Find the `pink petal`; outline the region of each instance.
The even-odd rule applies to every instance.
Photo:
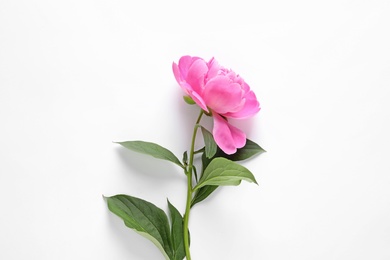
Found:
[[[204,110],[208,113],[209,111],[205,102],[201,96],[196,92],[195,91],[191,91],[189,94],[191,97],[200,108]]]
[[[222,76],[217,76],[207,82],[204,90],[203,97],[206,102],[207,106],[216,112],[220,114],[224,114],[228,112],[236,112],[240,110],[244,104],[242,97],[243,93],[240,85],[231,81],[228,77]]]
[[[172,65],[172,69],[176,80],[186,94],[191,95],[189,94],[193,91],[191,86],[187,83],[183,79],[178,66],[176,63],[173,63]]]
[[[260,105],[253,91],[249,91],[244,97],[245,103],[241,110],[234,112],[224,114],[224,116],[231,118],[241,119],[248,118],[254,115],[258,112],[260,111]]]
[[[177,64],[173,62],[172,67],[173,72],[176,80],[179,84],[180,86],[183,80],[183,78],[179,68]]]
[[[207,72],[207,66],[202,58],[187,56],[183,56],[179,61],[179,66],[175,63],[172,64],[172,69],[175,77],[177,81],[182,88],[184,92],[190,96],[201,108],[207,112],[209,112],[206,104],[201,95],[203,84],[203,78],[206,73],[205,68]]]
[[[242,84],[244,92],[246,93],[250,91],[250,88],[248,84],[240,77],[241,81],[242,79],[243,84]]]
[[[244,132],[235,127],[231,125],[222,117],[218,113],[213,113],[214,122],[213,133],[214,138],[218,146],[227,154],[233,154],[238,150],[236,149],[244,146],[246,142],[246,136]]]
[[[190,67],[193,62],[193,58],[192,57],[187,55],[188,56],[182,56],[179,61],[178,68],[179,66],[180,74],[182,75],[182,79],[185,79],[187,76],[189,67]]]
[[[204,78],[208,70],[208,68],[204,60],[202,59],[196,59],[191,65],[188,70],[188,73],[186,78],[185,79],[192,87],[192,89],[198,93],[200,95],[202,95],[204,83]]]
[[[235,146],[237,148],[241,148],[245,146],[246,142],[246,137],[245,133],[236,127],[228,123],[229,128],[231,132],[233,140],[234,140]]]
[[[207,74],[207,78],[210,79],[211,79],[216,76],[217,76],[219,71],[221,67],[218,63],[213,57],[208,63],[207,65],[208,65],[209,70]]]

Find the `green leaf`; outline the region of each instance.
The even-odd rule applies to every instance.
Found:
[[[116,142],[126,148],[136,152],[147,154],[159,159],[170,161],[178,165],[183,168],[185,168],[184,167],[179,160],[172,152],[165,148],[157,144],[149,142],[139,141],[128,141],[124,142]]]
[[[255,178],[251,172],[246,168],[232,161],[225,158],[220,157],[212,160],[205,170],[198,184],[193,188],[196,190],[202,187],[209,185],[217,185],[226,186],[231,185],[235,186],[240,184],[243,179],[249,182],[253,182],[257,184]]]
[[[173,256],[171,236],[168,219],[164,211],[157,207],[153,204],[144,200],[126,195],[115,195],[117,196],[107,197],[108,208],[115,214],[124,220],[125,225],[150,240],[158,247],[165,257],[167,259],[174,259]]]
[[[266,151],[253,141],[252,141],[248,139],[247,138],[245,146],[243,148],[237,149],[237,152],[231,155],[229,155],[225,154],[222,150],[218,149],[218,151],[215,157],[223,157],[233,161],[239,161],[249,159],[249,158],[261,153],[266,152]]]
[[[198,181],[198,176],[196,167],[193,165],[192,169],[195,176],[196,181]]]
[[[183,224],[184,222],[182,217],[178,210],[168,201],[168,207],[170,212],[171,224],[171,234],[172,242],[173,260],[180,260],[184,259],[185,255],[186,255],[184,245]]]
[[[184,101],[188,104],[193,105],[197,103],[189,96],[183,96]]]
[[[195,195],[192,200],[191,203],[191,207],[207,198],[208,196],[218,188],[218,186],[212,185],[207,185],[200,188],[196,191]]]
[[[201,127],[203,138],[204,136],[205,150],[205,154],[207,158],[211,158],[216,154],[217,150],[217,145],[214,139],[212,134],[206,129],[203,127]]]
[[[244,160],[261,153],[266,152],[261,147],[251,140],[247,139],[246,144],[242,149],[238,149],[236,153],[232,155],[228,155],[223,152],[220,148],[217,148],[217,151],[213,158],[209,158],[203,153],[201,158],[202,162],[202,174],[213,159],[220,157],[229,159],[233,161],[237,161]],[[194,197],[191,203],[191,207],[207,198],[209,196],[216,190],[218,186],[212,185],[206,185],[196,190]]]
[[[183,154],[182,161],[184,165],[187,165],[188,163],[188,154],[186,150]]]
[[[154,243],[160,250],[166,259],[173,260],[182,260],[185,256],[183,228],[183,218],[176,208],[168,201],[168,206],[170,214],[171,225],[169,225],[168,218],[164,211],[157,207],[153,204],[144,200],[134,197],[126,195],[117,195],[110,197],[106,197],[109,209],[123,220],[126,226],[134,230]]]

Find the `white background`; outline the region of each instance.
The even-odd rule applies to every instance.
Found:
[[[14,1],[0,0],[0,259],[164,259],[153,244],[124,226],[121,220],[109,212],[101,195],[125,193],[149,200],[165,210],[167,197],[183,213],[185,204],[185,177],[175,165],[125,150],[111,141],[140,140],[156,142],[170,149],[179,157],[189,146],[192,126],[198,112],[195,106],[186,105],[171,70],[172,62],[187,54],[209,59],[214,56],[221,64],[234,70],[246,80],[258,96],[262,109],[254,119],[236,123],[268,152],[243,164],[256,175],[260,186],[244,183],[240,186],[222,188],[203,203],[193,208],[190,221],[193,259],[198,260],[373,259],[390,260],[390,35],[390,1],[380,1],[163,1],[99,0],[91,1]]]

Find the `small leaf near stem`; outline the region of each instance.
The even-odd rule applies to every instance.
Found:
[[[183,96],[184,101],[188,104],[191,105],[193,105],[197,103],[189,96]]]
[[[212,134],[205,128],[203,127],[201,127],[202,133],[204,138],[205,148],[205,154],[207,158],[212,158],[215,154],[217,151],[217,145]]]
[[[177,209],[168,201],[168,206],[170,215],[171,223],[171,229],[172,251],[172,259],[175,260],[180,260],[184,259],[185,255],[184,243],[183,232],[183,219],[181,215]]]
[[[195,177],[196,182],[198,182],[199,178],[198,180],[198,176],[197,171],[195,166],[193,166],[193,170]]]
[[[182,161],[185,167],[188,165],[188,155],[186,150],[183,154],[183,156]]]

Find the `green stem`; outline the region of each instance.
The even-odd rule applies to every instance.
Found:
[[[195,155],[194,149],[196,137],[197,130],[199,126],[199,123],[204,112],[202,109],[195,124],[192,137],[190,153],[189,158],[189,162],[188,167],[186,172],[187,178],[187,195],[186,208],[184,218],[184,243],[186,255],[186,260],[191,260],[189,245],[189,234],[188,229],[189,217],[191,205],[193,188],[192,185],[192,175],[193,169],[194,153]]]

